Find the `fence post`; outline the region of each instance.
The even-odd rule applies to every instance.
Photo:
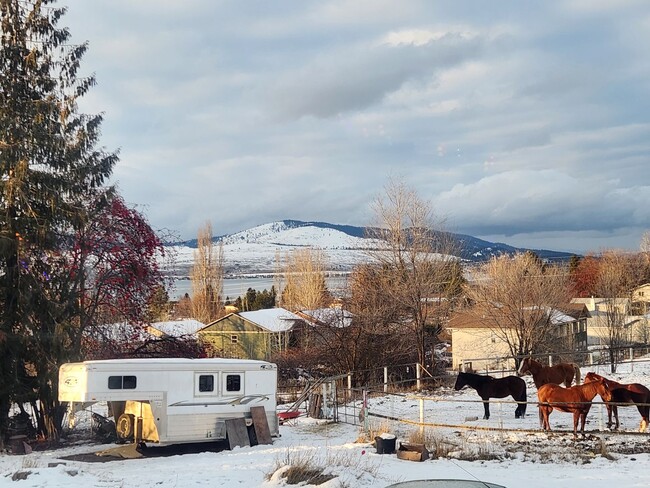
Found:
[[[385,394],[386,393],[388,392],[388,367],[385,366],[384,369],[384,386],[383,390]]]
[[[364,413],[363,418],[364,426],[364,430],[367,436],[369,433],[369,422],[367,395],[367,390],[364,389],[362,393],[362,397],[363,399],[362,404],[362,408]]]
[[[420,419],[420,433],[423,434],[424,430],[424,399],[420,398],[419,401],[419,407],[420,413],[419,411]]]
[[[419,363],[416,363],[416,387],[417,391],[420,391],[421,389],[421,368]]]
[[[634,370],[634,352],[632,347],[629,348],[630,354],[630,358],[631,372],[635,371]]]
[[[592,366],[593,366],[593,353],[590,352],[588,355],[589,359],[589,365]]]
[[[348,394],[351,398],[352,382],[352,373],[348,373],[347,378],[347,382]]]
[[[602,431],[604,430],[603,423],[603,407],[602,400],[599,404],[599,430]]]
[[[326,383],[322,383],[321,385],[322,405],[322,414],[324,419],[328,418],[328,409],[327,392],[327,388]]]
[[[549,355],[548,359],[549,363],[549,366],[553,366],[553,362],[552,355]]]

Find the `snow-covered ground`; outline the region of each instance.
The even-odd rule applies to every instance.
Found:
[[[339,487],[385,487],[397,482],[421,479],[478,479],[512,488],[524,485],[528,488],[625,488],[650,486],[650,434],[637,434],[640,416],[634,407],[619,408],[622,428],[631,434],[622,436],[604,429],[605,409],[596,404],[589,413],[586,438],[574,440],[572,433],[562,432],[572,429],[572,414],[553,412],[550,418],[552,428],[559,431],[548,434],[540,431],[536,405],[529,405],[525,419],[514,419],[514,405],[494,403],[491,407],[492,418],[482,421],[483,407],[473,389],[456,392],[450,387],[424,395],[424,419],[425,423],[457,425],[453,427],[427,427],[424,437],[431,449],[444,457],[422,462],[402,461],[393,454],[378,454],[369,441],[358,442],[362,432],[359,426],[302,418],[280,427],[281,436],[269,445],[159,457],[119,460],[102,463],[64,460],[67,456],[103,450],[112,446],[88,441],[81,422],[79,430],[69,437],[69,444],[56,450],[38,451],[22,456],[0,455],[0,485],[22,487],[93,487],[216,486],[267,487],[286,486],[286,465],[310,465],[322,468],[334,477],[319,486],[326,488]],[[369,399],[369,413],[415,421],[420,418],[420,399],[414,395],[376,395]],[[606,366],[583,368],[583,376],[589,369],[621,382],[650,384],[650,361],[622,364],[617,374],[609,376]],[[396,435],[398,444],[407,441],[418,432],[418,425],[370,415],[368,423],[373,430],[387,430]],[[536,389],[528,377],[528,401],[536,401]],[[500,426],[518,430],[508,432],[491,430]],[[351,410],[358,419],[358,410]],[[25,478],[15,482],[11,478]]]

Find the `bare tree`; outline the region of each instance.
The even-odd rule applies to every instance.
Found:
[[[650,281],[650,229],[644,232],[641,240],[640,247],[641,256],[643,259],[643,268],[644,272],[643,281],[646,282]]]
[[[641,239],[640,247],[640,251],[646,255],[646,257],[650,257],[650,230],[646,230],[648,231],[645,231]]]
[[[310,248],[300,248],[287,253],[281,266],[282,291],[280,299],[281,306],[291,311],[314,310],[327,305],[331,298],[327,290],[325,278],[326,270],[326,258],[322,250]]]
[[[447,294],[453,287],[449,286],[453,268],[457,267],[456,244],[451,233],[442,231],[444,220],[435,216],[430,203],[424,200],[401,180],[391,179],[384,188],[385,192],[374,201],[373,205],[376,221],[369,229],[369,237],[376,239],[378,246],[367,252],[375,272],[375,282],[382,301],[394,310],[390,315],[404,329],[410,332],[410,345],[417,353],[417,361],[425,366],[428,349],[435,342],[441,315],[445,315],[448,304]]]
[[[190,273],[190,277],[192,285],[192,294],[191,301],[193,318],[207,324],[223,315],[224,310],[222,297],[223,291],[223,246],[221,242],[215,248],[212,237],[212,225],[208,222],[199,229],[197,239],[197,248],[194,253],[194,263]]]
[[[632,288],[636,285],[639,261],[636,256],[616,251],[608,251],[602,255],[599,274],[596,285],[596,292],[604,305],[604,311],[596,317],[600,331],[599,335],[607,346],[611,372],[615,373],[619,360],[619,356],[622,347],[629,343],[631,339],[631,332],[628,327],[627,322],[629,300]]]
[[[476,279],[469,283],[466,288],[467,295],[473,305],[469,312],[482,321],[498,339],[506,344],[512,356],[518,358],[522,356],[540,352],[548,352],[557,338],[556,326],[553,319],[554,313],[568,302],[568,271],[563,267],[546,265],[532,253],[522,253],[511,257],[506,255],[494,258],[480,266]],[[519,358],[515,363],[519,366]]]

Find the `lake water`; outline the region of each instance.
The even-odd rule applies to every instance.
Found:
[[[245,294],[248,288],[252,288],[260,292],[265,289],[269,291],[274,284],[278,289],[278,279],[273,277],[256,276],[254,277],[232,278],[224,279],[223,285],[224,289],[224,297],[234,299]],[[171,300],[177,300],[182,297],[187,293],[191,295],[191,281],[188,279],[176,279],[169,294]],[[347,276],[334,276],[325,278],[328,287],[333,294],[338,295],[341,290],[343,290],[347,282]]]

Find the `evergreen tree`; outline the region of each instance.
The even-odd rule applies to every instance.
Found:
[[[56,370],[67,349],[60,333],[62,328],[75,326],[72,319],[77,314],[74,294],[65,283],[65,251],[75,230],[86,218],[83,203],[107,190],[102,188],[117,160],[117,155],[97,147],[102,116],[80,114],[76,103],[95,83],[94,77],[78,77],[77,73],[87,45],[69,45],[70,31],[58,25],[66,9],[52,6],[54,0],[0,0],[0,64],[2,71],[0,82],[0,301],[2,316],[0,328],[0,443],[6,430],[9,407],[13,401],[38,401],[40,434],[56,438],[62,415],[56,403]],[[47,356],[37,354],[47,350]]]

